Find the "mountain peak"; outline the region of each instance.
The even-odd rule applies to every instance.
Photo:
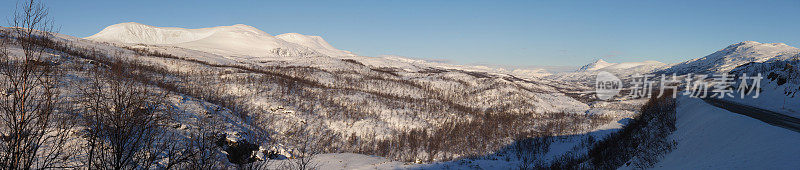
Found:
[[[241,24],[234,24],[236,25],[228,26],[229,27],[237,28],[241,29],[248,30],[256,32],[263,32],[263,31],[255,27],[249,25]]]
[[[800,49],[781,43],[762,43],[754,41],[745,41],[736,43],[718,51],[703,57],[677,64],[663,71],[670,73],[675,73],[679,74],[692,73],[704,73],[727,72],[736,67],[752,62],[764,62],[769,60],[789,58],[800,53]]]
[[[253,27],[248,25],[243,24],[236,24],[232,26],[237,27]]]
[[[742,44],[748,44],[748,45],[750,44],[757,45],[762,43],[755,41],[744,41],[740,42],[733,45]]]
[[[122,23],[111,25],[103,29],[105,30],[102,31],[121,29],[129,30],[130,29],[152,28],[153,26],[143,24],[135,22],[124,22],[126,23]]]
[[[148,25],[143,24],[136,22],[124,22],[126,23],[121,23],[113,25],[111,26],[133,26],[131,25],[140,26],[150,26]]]
[[[601,69],[609,66],[614,64],[616,63],[611,63],[607,62],[602,59],[597,59],[597,60],[593,62],[588,64],[581,67],[578,71],[591,71]]]
[[[737,43],[733,44],[719,51],[722,52],[737,52],[760,53],[783,52],[790,51],[797,51],[798,49],[794,47],[789,46],[783,43],[761,43],[754,41],[744,41]]]
[[[602,59],[598,59],[593,63],[609,63],[607,62]]]
[[[305,35],[297,33],[283,33],[285,34],[276,35],[279,36],[305,36]]]
[[[775,47],[778,48],[784,48],[788,47],[791,48],[795,48],[790,46],[789,46],[784,43],[762,43],[754,41],[745,41],[737,43],[731,45],[726,48],[727,49],[742,47],[754,47],[759,46],[767,48]]]
[[[632,62],[610,63],[602,59],[595,60],[596,61],[581,67],[577,72],[596,71],[601,70],[605,71],[614,72],[628,72],[637,71],[635,72],[649,71],[660,67],[665,65],[664,63],[656,61],[651,60],[640,62]]]
[[[343,56],[352,55],[351,53],[336,49],[326,42],[321,37],[315,36],[310,36],[294,33],[283,34],[278,36],[273,36],[252,26],[242,24],[238,24],[230,26],[222,26],[206,28],[191,29],[172,27],[158,27],[132,22],[126,22],[109,26],[98,33],[84,39],[99,41],[132,44],[165,45],[180,47],[217,54],[225,56],[251,56],[255,57],[266,56],[304,55],[319,54],[331,56]],[[279,54],[274,50],[279,48],[282,50]]]

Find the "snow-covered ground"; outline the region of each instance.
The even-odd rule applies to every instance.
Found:
[[[683,96],[679,96],[677,111],[677,130],[669,137],[677,142],[676,149],[666,155],[652,168],[657,169],[793,169],[800,166],[800,154],[800,147],[797,147],[797,141],[800,141],[800,133],[771,125],[749,117],[727,111],[708,104],[699,99]],[[513,157],[508,158],[495,155],[480,159],[467,159],[429,164],[417,164],[392,161],[379,157],[356,154],[343,153],[339,154],[323,154],[316,157],[317,166],[323,169],[513,169],[518,168],[519,160]],[[581,138],[565,137],[554,141],[545,157],[548,161],[565,153],[576,151]],[[599,130],[588,134],[600,137],[621,127],[617,124],[608,124],[610,131]],[[277,166],[288,159],[272,163]],[[633,167],[619,167],[623,169],[629,169]]]
[[[800,96],[794,97],[794,95],[788,95],[782,86],[778,86],[774,81],[771,82],[767,80],[762,82],[761,87],[762,90],[757,98],[754,98],[752,93],[744,96],[746,97],[740,97],[739,94],[741,93],[736,93],[737,96],[729,98],[724,99],[741,104],[755,107],[772,111],[793,117],[800,118]]]
[[[419,163],[394,161],[383,157],[351,153],[333,153],[314,155],[311,165],[319,169],[331,170],[348,169],[358,170],[377,169],[454,169],[462,170],[483,169],[518,169],[521,162],[515,155],[515,150],[504,150],[497,153],[482,157],[461,159],[452,161],[428,163],[418,164]],[[545,154],[541,153],[536,158],[541,159],[541,163],[547,163],[567,154],[577,155],[584,154],[590,146],[583,142],[590,136],[595,140],[603,139],[607,135],[616,131],[622,128],[628,119],[624,119],[619,121],[606,124],[599,127],[587,133],[564,136],[558,136],[550,138],[551,142]],[[282,160],[274,160],[268,164],[273,168],[280,168],[288,164],[292,164],[293,159],[286,159]]]
[[[274,150],[286,157],[291,157],[298,144],[288,142],[298,125],[307,124],[311,136],[330,137],[319,160],[325,160],[327,155],[335,155],[339,152],[359,152],[357,147],[370,148],[378,142],[392,140],[401,133],[416,129],[424,129],[429,134],[453,120],[466,122],[482,120],[484,111],[518,117],[513,119],[520,123],[501,131],[486,133],[497,136],[483,140],[492,146],[467,148],[471,152],[458,152],[461,148],[441,152],[433,161],[456,159],[460,160],[427,164],[409,164],[397,161],[406,168],[420,168],[458,166],[477,166],[491,168],[513,167],[519,165],[502,147],[511,145],[517,136],[507,135],[512,130],[530,133],[551,133],[565,136],[555,139],[545,159],[550,160],[566,152],[587,147],[576,147],[588,132],[617,130],[621,125],[617,120],[629,117],[635,113],[629,108],[605,103],[599,104],[585,103],[563,93],[587,88],[555,80],[534,77],[539,71],[511,71],[486,67],[436,63],[397,57],[335,56],[302,54],[282,56],[244,56],[219,50],[239,50],[220,45],[217,50],[191,46],[208,37],[220,36],[249,39],[253,37],[233,36],[238,34],[267,37],[266,33],[241,25],[200,29],[160,28],[133,23],[126,23],[110,27],[96,36],[86,39],[57,34],[54,40],[66,44],[73,50],[93,52],[99,56],[115,58],[164,69],[165,81],[177,86],[195,88],[174,93],[168,101],[183,113],[177,122],[178,131],[192,132],[200,128],[195,125],[205,119],[218,127],[212,130],[226,134],[229,141],[263,142],[267,135],[274,144],[262,144],[262,150]],[[328,48],[327,43],[309,43],[322,38],[302,37],[297,33],[278,37],[289,43],[318,48]],[[69,64],[84,68],[100,65],[85,56],[76,56],[52,50],[53,54],[65,57]],[[481,158],[466,158],[472,154],[492,153],[500,148],[499,155],[486,155]],[[265,118],[251,119],[241,115],[243,110]],[[143,49],[173,56],[168,57],[135,50]],[[403,153],[405,148],[389,148],[392,152]],[[74,83],[68,90],[79,90],[80,83]],[[347,143],[349,139],[358,139],[356,144]],[[240,104],[234,108],[224,102]],[[71,75],[77,80],[86,75]],[[408,159],[388,157],[383,160]],[[99,37],[108,38],[102,41],[94,41]],[[556,131],[547,126],[560,126]]]
[[[516,163],[502,160],[463,160],[448,162],[429,164],[418,164],[394,161],[389,160],[385,158],[360,154],[346,153],[335,153],[333,154],[324,154],[316,155],[313,160],[312,166],[319,169],[334,170],[360,170],[383,169],[482,169],[515,169]],[[293,160],[277,160],[279,161],[272,162],[270,166],[274,168],[279,168],[283,165],[288,163]]]
[[[599,101],[569,95],[577,93],[584,94],[589,90],[592,76],[599,71],[608,71],[621,76],[659,72],[724,72],[748,63],[792,59],[800,50],[781,44],[764,44],[750,41],[735,44],[706,57],[672,65],[653,61],[622,63],[609,63],[599,59],[575,72],[553,74],[541,69],[506,69],[495,67],[448,64],[396,56],[374,57],[359,56],[347,51],[336,49],[320,37],[290,33],[273,36],[249,26],[239,25],[197,29],[165,28],[135,23],[123,23],[110,26],[99,33],[85,39],[57,34],[58,40],[82,49],[94,49],[107,54],[120,51],[114,56],[169,70],[179,86],[217,87],[214,94],[243,105],[241,109],[268,118],[266,125],[242,120],[231,109],[209,102],[201,96],[177,94],[169,96],[170,103],[183,111],[180,130],[191,130],[201,117],[217,123],[231,141],[236,141],[259,129],[273,133],[280,154],[291,157],[292,144],[283,143],[296,124],[308,124],[318,131],[337,138],[329,149],[334,151],[314,156],[320,169],[514,169],[521,163],[509,149],[515,141],[511,136],[498,137],[495,146],[508,146],[488,155],[469,157],[456,153],[434,159],[448,159],[455,155],[458,160],[420,164],[396,161],[390,158],[338,152],[355,150],[343,139],[352,138],[365,143],[388,139],[412,129],[434,130],[451,120],[475,121],[495,112],[517,116],[531,114],[531,121],[525,121],[514,130],[539,132],[548,131],[547,123],[558,119],[547,116],[560,114],[602,118],[603,124],[573,122],[553,138],[546,152],[536,157],[546,163],[565,154],[584,154],[589,146],[582,142],[589,136],[598,139],[621,128],[634,115],[645,100]],[[664,158],[657,168],[691,168],[710,169],[745,168],[784,168],[798,165],[787,160],[799,160],[800,147],[791,147],[792,141],[800,141],[797,133],[776,127],[708,105],[699,100],[681,97],[678,110],[678,130],[671,136],[678,141],[678,148]],[[786,89],[793,86],[781,86],[764,79],[760,99],[745,99],[736,101],[800,117],[800,105],[784,103],[797,103],[799,98],[787,97]],[[175,57],[142,56],[133,49],[143,49],[171,55]],[[294,160],[274,160],[274,167]],[[88,61],[79,59],[77,65],[88,65]],[[798,80],[795,76],[789,84],[796,85]]]
[[[715,107],[695,98],[682,97],[678,100],[677,117],[677,130],[670,136],[678,142],[677,148],[663,158],[660,163],[655,165],[655,169],[795,169],[800,166],[800,148],[797,143],[800,139],[800,133],[774,126],[746,116],[733,113],[723,109]]]
[[[769,110],[794,117],[800,118],[800,95],[796,94],[800,91],[800,63],[800,52],[793,55],[788,55],[776,56],[763,63],[752,63],[735,68],[730,74],[738,76],[745,74],[749,76],[754,76],[760,74],[762,78],[759,83],[760,87],[758,97],[754,91],[742,98],[741,93],[737,93],[734,98],[725,98],[733,102]],[[755,84],[750,80],[746,85],[751,86]],[[736,87],[740,86],[742,82],[737,82]]]

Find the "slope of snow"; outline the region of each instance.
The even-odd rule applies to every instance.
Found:
[[[663,158],[654,168],[659,169],[794,169],[800,166],[800,146],[797,145],[800,140],[800,133],[767,124],[752,118],[734,113],[715,107],[695,98],[680,97],[677,111],[677,130],[670,136],[678,142],[677,148]]]
[[[800,95],[796,94],[800,91],[800,60],[800,54],[792,56],[783,56],[773,58],[766,62],[760,63],[752,63],[738,67],[729,72],[730,74],[738,76],[745,74],[752,76],[759,74],[764,78],[760,82],[760,92],[758,98],[753,98],[754,94],[747,95],[743,99],[738,92],[735,98],[726,99],[736,102],[760,108],[765,109],[800,118],[800,105],[796,104],[800,101]],[[742,82],[738,81],[735,87],[739,87]],[[746,85],[754,85],[751,81]]]
[[[239,24],[231,26],[222,26],[209,28],[191,29],[151,26],[138,23],[129,22],[109,26],[100,32],[85,39],[97,41],[130,44],[163,45],[180,47],[227,56],[273,57],[304,55],[314,55],[342,56],[353,55],[348,52],[336,49],[331,46],[320,37],[314,36],[309,36],[293,33],[280,35],[276,37],[250,26]]]
[[[119,43],[123,45],[144,48],[170,54],[203,61],[213,61],[225,64],[238,63],[265,65],[282,65],[311,66],[336,70],[343,69],[338,59],[352,59],[367,65],[376,67],[397,68],[405,71],[414,72],[431,68],[446,69],[455,69],[489,73],[497,75],[511,75],[523,78],[534,78],[552,75],[543,69],[518,69],[508,70],[501,68],[482,66],[456,65],[443,63],[429,62],[428,61],[397,56],[374,57],[358,56],[348,51],[340,50],[333,47],[321,37],[305,35],[294,33],[288,33],[272,36],[251,26],[243,25],[223,26],[208,28],[192,29],[150,26],[138,23],[129,22],[109,26],[100,32],[84,39],[103,42]]]
[[[578,71],[591,71],[601,69],[609,66],[615,64],[613,63],[609,63],[601,59],[596,60],[596,61],[586,65],[582,66]]]
[[[614,63],[610,63],[600,59],[596,61],[581,67],[578,71],[580,72],[593,71],[607,71],[612,72],[625,71],[637,68],[639,69],[644,68],[654,68],[666,65],[662,62],[654,61],[632,62]]]
[[[333,153],[331,154],[324,154],[316,155],[312,161],[312,165],[314,169],[337,170],[362,170],[385,169],[478,169],[482,168],[495,169],[512,169],[517,167],[515,163],[502,160],[465,160],[439,163],[429,164],[417,164],[394,161],[381,157],[349,153]],[[291,163],[292,160],[277,160],[277,161],[270,163],[270,169],[280,169],[284,166]]]
[[[330,153],[315,155],[312,160],[312,165],[317,169],[336,170],[340,169],[355,170],[380,169],[462,169],[466,170],[473,169],[518,169],[521,162],[515,155],[515,150],[504,150],[491,155],[486,155],[482,157],[460,159],[451,161],[427,163],[420,164],[408,162],[394,161],[383,157],[352,153]],[[629,119],[621,119],[621,120],[602,125],[586,133],[580,134],[560,136],[554,137],[545,153],[538,153],[537,158],[546,163],[559,159],[562,155],[583,154],[588,151],[588,146],[583,141],[590,136],[595,139],[601,139],[622,128]],[[269,167],[276,169],[291,163],[296,160],[288,159],[274,160],[270,163]]]
[[[345,53],[350,54],[350,51],[344,51],[336,49],[321,37],[319,36],[314,36],[304,35],[296,33],[286,33],[275,36],[275,38],[283,40],[292,43],[298,44],[321,52],[327,54],[334,54],[334,56],[339,53]]]
[[[690,73],[716,73],[727,72],[738,66],[752,62],[764,62],[777,57],[782,58],[788,56],[792,56],[800,53],[800,49],[781,43],[761,43],[753,41],[746,41],[744,42],[736,43],[716,52],[701,58],[691,60],[674,65],[671,67],[664,70],[664,72],[669,73],[683,74]]]
[[[624,79],[629,78],[633,75],[638,74],[644,75],[663,68],[667,66],[667,64],[661,62],[655,61],[632,62],[614,63],[610,63],[600,59],[596,61],[581,67],[581,68],[574,72],[566,72],[553,74],[546,77],[548,78],[557,80],[583,84],[593,86],[595,76],[600,72],[609,72],[620,78]]]
[[[551,75],[553,74],[549,72],[545,69],[538,68],[536,69],[516,69],[512,70],[510,74],[522,77],[542,77]]]
[[[488,74],[504,76],[512,75],[520,78],[541,80],[537,78],[551,75],[551,73],[544,69],[529,69],[525,68],[515,69],[506,69],[492,66],[476,65],[461,65],[427,61],[423,59],[416,59],[402,56],[390,55],[383,55],[379,57],[356,56],[344,57],[343,58],[356,60],[364,64],[375,67],[381,67],[396,68],[404,70],[404,71],[413,72],[434,68],[439,69],[454,69],[468,71],[488,73]]]
[[[603,68],[600,70],[627,70],[635,68],[653,68],[665,65],[664,63],[656,61],[645,61],[641,62],[632,62],[616,63],[612,65]]]

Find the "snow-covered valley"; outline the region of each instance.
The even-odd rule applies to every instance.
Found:
[[[92,80],[93,70],[126,69],[124,77],[138,77],[144,86],[169,94],[166,101],[172,110],[179,110],[172,131],[187,137],[199,132],[223,135],[227,142],[235,144],[255,144],[254,156],[264,162],[269,157],[297,158],[309,153],[301,151],[313,147],[313,154],[350,152],[383,156],[390,160],[423,163],[446,161],[493,154],[521,138],[581,134],[603,127],[618,128],[617,120],[632,116],[635,110],[611,105],[592,105],[566,95],[562,91],[580,91],[588,87],[572,86],[564,82],[532,77],[525,79],[499,72],[481,72],[481,68],[420,62],[398,58],[378,58],[354,56],[329,56],[317,51],[261,56],[245,56],[240,53],[227,53],[238,49],[221,47],[208,51],[196,50],[201,48],[189,44],[196,38],[179,36],[154,38],[141,37],[146,34],[152,36],[194,34],[164,31],[157,33],[135,34],[139,38],[120,36],[110,36],[138,42],[101,42],[58,34],[41,46],[48,48],[47,57],[59,61],[58,65],[70,68],[65,75],[65,95],[74,94],[81,99],[81,81]],[[289,40],[302,43],[278,47],[301,51],[312,46],[299,40]],[[214,33],[225,35],[240,33],[239,25],[232,31],[225,29]],[[227,167],[236,164],[223,158],[214,166]],[[23,51],[17,46],[8,46],[13,55]],[[136,28],[153,29],[149,26],[124,28],[129,31]],[[118,25],[106,30],[120,29]],[[214,38],[208,41],[225,42]],[[14,29],[4,28],[8,33]]]
[[[57,77],[58,94],[53,94],[64,106],[59,105],[55,112],[76,116],[72,127],[63,129],[71,134],[68,138],[70,146],[94,148],[91,135],[101,134],[102,120],[89,118],[100,113],[137,113],[152,105],[137,105],[129,110],[105,106],[100,98],[124,99],[128,95],[159,104],[153,110],[170,114],[156,129],[163,129],[154,145],[174,149],[132,153],[136,155],[166,155],[150,163],[155,169],[192,168],[190,158],[179,162],[167,156],[183,156],[207,153],[203,158],[211,169],[253,168],[258,169],[292,169],[308,166],[321,169],[460,169],[621,168],[710,169],[749,168],[790,169],[796,166],[798,147],[791,146],[798,133],[763,123],[758,120],[728,112],[695,98],[681,96],[677,100],[616,97],[607,101],[597,99],[593,94],[595,76],[602,71],[626,79],[635,74],[674,74],[697,73],[763,74],[768,77],[760,81],[762,98],[736,99],[732,101],[797,117],[798,61],[800,50],[780,43],[740,42],[701,58],[673,64],[655,61],[610,63],[600,59],[572,72],[551,73],[541,69],[529,70],[523,69],[509,70],[486,66],[446,64],[396,56],[370,57],[334,48],[321,37],[291,33],[273,36],[251,26],[239,25],[194,29],[159,27],[136,23],[122,23],[107,27],[95,35],[83,38],[60,34],[27,39],[19,35],[19,28],[2,27],[3,53],[7,68],[53,67],[60,73],[41,77]],[[80,167],[93,152],[77,152],[64,164]],[[43,55],[35,59],[21,57],[35,46]],[[169,152],[208,144],[207,150],[175,153]],[[15,95],[17,88],[8,88],[3,96]],[[170,142],[181,145],[163,145]]]

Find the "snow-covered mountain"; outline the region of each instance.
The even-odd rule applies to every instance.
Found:
[[[604,71],[612,73],[619,77],[626,77],[635,74],[672,74],[683,75],[688,73],[701,74],[729,72],[735,68],[752,63],[764,63],[791,60],[800,54],[800,49],[789,46],[783,43],[761,43],[753,41],[745,41],[739,43],[733,44],[725,48],[703,57],[689,60],[684,62],[673,64],[667,64],[656,61],[613,63],[607,62],[601,59],[583,66],[575,72],[569,73],[554,74],[551,78],[566,81],[590,82],[593,75],[599,71]],[[763,67],[759,69],[765,70]]]
[[[741,77],[741,75],[746,74],[749,76],[754,76],[760,74],[763,78],[760,82],[759,98],[748,97],[742,98],[734,98],[731,100],[741,103],[745,103],[752,106],[773,111],[800,118],[800,105],[795,104],[800,102],[800,78],[800,53],[792,56],[786,55],[772,58],[764,62],[750,63],[735,68],[728,73],[732,75]],[[735,87],[739,86],[741,82],[737,81]],[[749,81],[748,85],[754,84]]]
[[[586,89],[582,84],[557,79],[540,69],[508,69],[479,66],[467,66],[430,62],[401,57],[363,57],[336,49],[319,37],[292,33],[273,36],[249,26],[239,25],[198,29],[162,28],[135,23],[124,23],[111,26],[99,33],[85,39],[58,34],[54,40],[65,46],[53,50],[52,57],[63,57],[75,78],[69,90],[80,90],[82,75],[90,75],[84,68],[103,68],[94,66],[113,61],[110,57],[141,65],[135,72],[145,72],[158,89],[175,92],[168,102],[184,112],[182,117],[207,117],[223,127],[214,130],[226,135],[226,139],[233,141],[252,141],[267,136],[276,144],[256,143],[260,151],[275,151],[290,158],[294,150],[304,145],[297,142],[297,131],[307,131],[305,140],[324,141],[318,147],[329,152],[350,152],[375,154],[409,162],[425,154],[433,162],[473,155],[487,155],[511,145],[514,136],[503,136],[515,133],[544,132],[555,135],[578,135],[575,141],[583,141],[581,134],[603,132],[621,127],[622,120],[633,116],[641,104],[634,101],[599,102],[584,98]],[[645,74],[663,68],[666,64],[655,61],[615,63],[598,60],[575,72],[556,75],[591,84],[588,79],[598,71],[608,71],[622,76],[635,73]],[[772,45],[733,46],[728,54],[720,55],[717,60],[734,63],[749,57],[758,62],[780,60],[797,60],[797,48]],[[426,136],[444,136],[451,140],[442,139],[448,147],[431,152],[427,151],[418,153],[418,148],[386,148],[391,153],[377,153],[382,144],[406,140],[406,134],[413,134],[424,128]],[[695,59],[681,64],[691,63],[714,70],[725,70],[724,66],[714,62],[698,63],[701,59]],[[183,126],[176,130],[199,129],[195,119],[182,118],[177,121]],[[469,146],[470,142],[461,142],[475,139],[483,135],[481,142],[489,141],[490,146]],[[568,147],[557,144],[554,148],[572,148],[585,147],[581,142],[568,142]],[[556,149],[545,157],[555,157],[569,150]],[[774,70],[778,64],[759,67]],[[790,78],[799,76],[789,75],[789,84],[797,82]],[[437,142],[432,137],[421,142]],[[328,158],[338,155],[329,153]],[[434,146],[428,143],[422,146]]]
[[[594,71],[602,71],[617,72],[621,71],[642,70],[649,70],[657,68],[666,65],[666,64],[656,61],[631,62],[615,63],[610,63],[605,61],[601,59],[599,59],[594,62],[583,66],[578,70],[579,72]]]
[[[746,41],[734,44],[704,57],[691,60],[676,64],[662,71],[665,73],[674,73],[678,74],[695,73],[717,73],[730,71],[738,66],[753,62],[764,62],[774,58],[781,58],[790,57],[800,53],[800,49],[789,46],[783,43],[761,43],[753,41]]]
[[[289,33],[273,36],[254,27],[240,24],[229,26],[223,26],[207,28],[193,29],[166,27],[159,27],[130,22],[112,25],[85,39],[116,43],[173,46],[206,52],[224,56],[274,57],[308,55],[349,56],[354,54],[347,51],[336,49],[319,36],[311,36],[294,33]]]
[[[566,72],[553,74],[546,77],[553,79],[587,85],[594,83],[594,78],[598,72],[609,72],[620,78],[627,78],[635,74],[647,74],[660,69],[664,68],[667,64],[661,62],[655,61],[631,62],[613,63],[607,62],[603,59],[599,59],[584,66],[573,72]]]
[[[591,71],[600,69],[613,65],[613,63],[609,63],[603,60],[604,59],[599,59],[594,62],[590,63],[579,68],[578,71]]]
[[[485,113],[525,118],[522,124],[503,125],[507,129],[526,131],[549,131],[554,134],[571,134],[593,130],[598,126],[628,117],[635,107],[609,108],[587,105],[580,96],[574,96],[571,92],[586,91],[584,87],[539,77],[548,73],[540,69],[508,69],[432,62],[397,56],[377,57],[358,56],[334,48],[319,37],[291,33],[274,36],[245,25],[239,25],[197,29],[163,28],[134,23],[124,23],[111,26],[97,34],[83,39],[68,37],[63,41],[82,49],[99,49],[111,56],[128,59],[134,62],[169,70],[167,77],[175,77],[181,80],[169,81],[179,87],[193,87],[188,95],[203,98],[225,97],[223,102],[231,101],[240,115],[251,116],[264,121],[247,122],[270,133],[269,137],[284,148],[296,148],[298,144],[289,142],[300,125],[307,125],[313,138],[328,140],[323,148],[340,152],[365,152],[356,149],[372,148],[384,141],[398,140],[410,131],[424,129],[430,133],[454,123],[485,122],[500,120],[496,119],[483,121]],[[445,160],[470,154],[486,154],[487,150],[453,147],[430,156],[438,160]],[[597,120],[569,124],[567,128],[551,129],[539,124],[572,118]],[[499,149],[511,142],[507,135],[486,140],[503,140],[485,148]],[[398,160],[413,161],[401,152],[377,154]],[[598,112],[609,113],[601,118],[587,116]],[[454,134],[474,138],[472,131]],[[507,133],[480,132],[487,134],[511,134]],[[357,139],[357,144],[347,143]],[[244,135],[243,139],[254,141]],[[117,56],[118,51],[126,55]]]

